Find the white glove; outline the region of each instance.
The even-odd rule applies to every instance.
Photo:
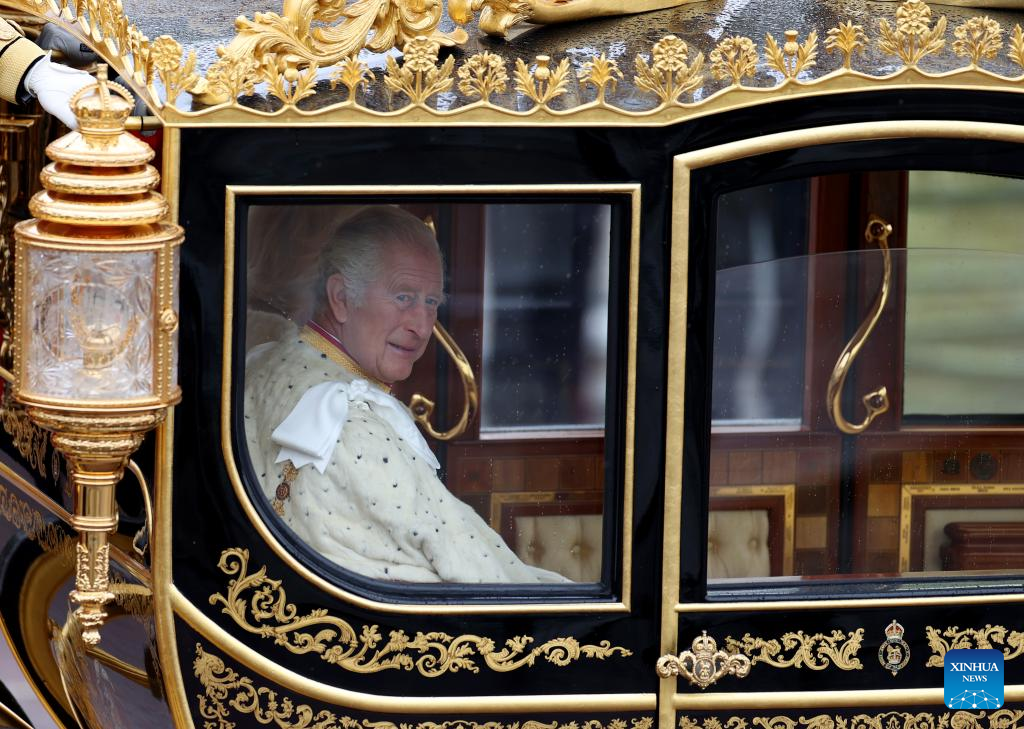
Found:
[[[30,70],[24,81],[25,90],[37,97],[43,109],[57,117],[68,127],[73,130],[77,128],[77,122],[70,106],[70,97],[86,86],[96,81],[89,73],[51,62],[49,52],[45,57],[39,60]]]

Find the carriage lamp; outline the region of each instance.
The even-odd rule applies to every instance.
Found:
[[[70,100],[80,129],[56,140],[46,150],[52,162],[40,173],[43,189],[29,202],[33,218],[15,226],[14,395],[35,423],[50,432],[52,445],[65,457],[74,494],[72,525],[78,533],[75,587],[71,594],[86,642],[96,644],[109,600],[109,536],[118,526],[115,488],[144,434],[164,420],[168,407],[181,399],[177,383],[178,273],[182,227],[165,222],[169,206],[155,191],[160,175],[149,163],[154,150],[123,130],[134,103],[129,91],[107,79],[106,66],[100,66],[97,83],[83,89]]]

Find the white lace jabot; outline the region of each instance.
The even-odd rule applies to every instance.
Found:
[[[337,381],[321,383],[308,389],[288,416],[272,433],[272,441],[281,447],[275,462],[290,460],[297,469],[311,463],[320,473],[324,473],[335,445],[341,436],[351,402],[363,402],[375,405],[374,411],[388,422],[399,436],[437,471],[439,464],[417,427],[407,408],[394,397],[372,386],[365,379],[357,379],[347,383]]]

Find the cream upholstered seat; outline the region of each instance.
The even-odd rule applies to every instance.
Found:
[[[598,514],[576,515],[522,516],[515,518],[515,541],[513,547],[518,556],[526,563],[554,571],[576,582],[595,582],[600,579],[602,547],[602,516]]]
[[[769,516],[767,511],[761,510],[710,511],[708,531],[708,579],[723,578],[765,577],[772,575],[769,544]]]

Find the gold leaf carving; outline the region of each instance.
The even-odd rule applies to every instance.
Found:
[[[287,106],[293,106],[299,101],[313,94],[319,65],[312,63],[302,72],[290,69],[280,73],[275,73],[268,78],[270,94],[278,98]]]
[[[488,637],[472,635],[451,636],[441,632],[418,632],[411,638],[402,630],[389,631],[386,643],[377,625],[364,625],[358,630],[346,620],[330,615],[322,608],[300,616],[297,607],[288,601],[280,580],[268,578],[265,566],[249,575],[247,549],[231,548],[222,553],[218,566],[225,574],[236,576],[229,581],[225,596],[217,592],[208,599],[211,605],[222,604],[222,612],[231,617],[240,628],[271,640],[295,654],[318,654],[322,660],[356,673],[373,673],[386,670],[415,670],[429,678],[462,670],[479,673],[478,658],[492,671],[507,672],[534,665],[541,658],[556,666],[566,666],[582,658],[603,659],[617,655],[633,655],[627,648],[613,647],[607,639],[596,645],[582,645],[573,637],[555,638],[531,648],[534,639],[528,635],[509,638],[499,650],[494,640]]]
[[[830,29],[827,34],[825,46],[826,50],[843,53],[843,64],[846,69],[851,69],[852,56],[856,52],[863,54],[867,41],[867,37],[861,25],[856,25],[851,20]]]
[[[602,106],[606,104],[606,95],[609,91],[614,92],[619,81],[624,77],[615,60],[607,58],[606,53],[601,53],[600,56],[593,56],[591,60],[584,63],[580,69],[579,76],[584,83],[594,85],[597,89],[597,104]]]
[[[1005,626],[987,624],[981,629],[961,629],[957,626],[949,627],[941,631],[931,626],[926,627],[926,637],[933,654],[928,659],[926,666],[942,668],[945,654],[951,649],[1001,649],[1006,660],[1011,660],[1024,654],[1024,633],[1017,631],[1010,632]]]
[[[386,61],[387,73],[384,79],[385,85],[393,91],[403,93],[409,98],[413,105],[423,106],[431,96],[448,91],[453,85],[452,73],[454,65],[454,57],[449,56],[439,69],[436,65],[438,60],[439,44],[423,36],[418,36],[406,44],[403,50],[404,60],[401,68],[393,57],[389,56]]]
[[[256,83],[261,80],[260,71],[260,66],[254,58],[228,56],[220,59],[211,65],[206,74],[206,80],[210,89],[215,93],[231,100],[235,100],[241,95],[251,96],[254,92]]]
[[[496,54],[489,52],[483,52],[474,55],[467,60],[458,70],[459,83],[457,88],[468,98],[478,98],[484,101],[489,101],[492,94],[505,91],[509,79],[504,59]]]
[[[1020,24],[1016,24],[1012,32],[1010,40],[1010,45],[1009,58],[1024,69],[1024,31]]]
[[[529,98],[538,106],[544,106],[548,104],[555,98],[565,93],[569,74],[569,59],[564,59],[552,70],[549,66],[551,59],[546,55],[537,55],[536,64],[533,70],[521,59],[517,59],[514,75],[516,89],[521,93]]]
[[[761,729],[948,729],[1020,729],[1024,711],[1003,709],[992,712],[982,711],[960,711],[936,713],[924,712],[915,713],[896,711],[891,711],[875,714],[857,714],[849,717],[836,714],[821,714],[794,718],[786,716],[757,716],[749,720],[752,725]],[[680,729],[746,729],[748,720],[741,717],[731,717],[724,722],[715,716],[696,719],[682,715],[677,722]]]
[[[794,78],[800,73],[816,64],[817,50],[817,32],[812,30],[802,44],[797,42],[798,32],[794,30],[786,30],[785,35],[785,44],[780,48],[774,37],[769,32],[765,37],[765,52],[768,63],[787,78]]]
[[[747,37],[737,36],[731,36],[722,40],[710,54],[712,76],[718,80],[730,78],[732,85],[739,86],[744,77],[752,77],[756,70],[758,55],[753,41]]]
[[[195,50],[190,50],[183,64],[182,62],[183,50],[180,44],[170,36],[164,35],[159,37],[154,41],[150,49],[150,54],[153,66],[158,72],[166,90],[166,103],[173,106],[181,93],[195,86],[199,79],[199,75],[194,72],[196,61]]]
[[[346,102],[352,104],[356,103],[358,90],[361,89],[365,91],[374,78],[374,74],[370,71],[367,65],[355,56],[351,56],[340,61],[335,67],[330,76],[330,84],[332,89],[336,88],[338,84],[344,85],[348,92]]]
[[[682,94],[700,87],[703,82],[704,55],[699,52],[692,62],[688,62],[689,49],[686,43],[674,35],[663,37],[652,49],[652,62],[649,66],[647,62],[641,55],[636,56],[635,65],[637,73],[635,80],[637,86],[657,95],[663,104],[677,101]]]
[[[766,639],[745,634],[739,641],[729,636],[725,641],[726,650],[730,652],[740,652],[750,657],[752,664],[763,663],[778,668],[806,668],[819,671],[833,665],[842,670],[859,670],[863,667],[857,655],[862,643],[864,630],[858,629],[847,634],[840,630],[833,630],[830,636],[822,633],[806,634],[802,631],[785,633],[780,639]]]
[[[567,724],[532,720],[518,721],[507,724],[496,720],[480,723],[466,719],[421,722],[416,724],[404,722],[397,723],[384,719],[358,719],[324,709],[318,710],[306,704],[297,703],[290,697],[264,687],[257,687],[252,680],[227,667],[221,658],[205,651],[201,644],[197,643],[193,666],[194,674],[203,688],[203,694],[197,695],[199,715],[203,718],[206,729],[233,729],[232,712],[242,715],[251,715],[261,724],[276,726],[280,729],[444,729],[653,729],[653,717],[642,717],[626,720],[618,718],[604,722],[597,720],[574,720]]]
[[[971,18],[954,29],[954,36],[953,51],[957,56],[970,58],[972,65],[977,65],[983,59],[992,59],[996,57],[1002,46],[1002,36],[1004,31],[998,22],[985,16]]]
[[[931,8],[922,0],[906,0],[898,8],[894,27],[885,19],[880,20],[879,26],[881,35],[879,46],[883,53],[898,56],[907,67],[914,67],[925,56],[939,52],[945,45],[944,35],[947,23],[945,16],[941,16],[933,28],[931,24]]]
[[[237,34],[226,47],[218,48],[218,54],[225,59],[253,59],[260,63],[267,79],[284,74],[294,81],[297,70],[311,66],[328,67],[355,55],[364,47],[379,52],[406,45],[418,37],[434,35],[442,13],[442,4],[438,2],[393,2],[389,0],[358,0],[352,3],[336,0],[295,0],[284,4],[281,14],[271,12],[255,13],[252,20],[240,16],[236,21]],[[228,100],[222,90],[211,84],[197,97],[205,103],[220,103]],[[437,34],[437,43],[448,38]]]

